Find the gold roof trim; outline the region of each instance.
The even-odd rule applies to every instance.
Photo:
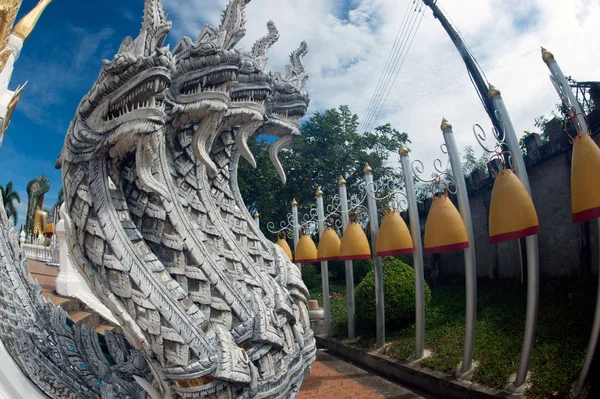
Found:
[[[18,88],[12,98],[9,104],[6,116],[2,133],[0,136],[4,136],[9,126],[10,121],[22,93],[24,89],[27,84],[27,81],[26,83]]]
[[[22,0],[0,0],[0,50],[4,49],[8,43],[16,17],[22,2]]]
[[[2,73],[5,67],[10,56],[14,51],[10,49],[9,49],[2,51],[0,54],[0,73]]]

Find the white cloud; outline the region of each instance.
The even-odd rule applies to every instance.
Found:
[[[438,0],[452,20],[459,29],[491,82],[501,90],[517,131],[534,130],[534,118],[552,111],[558,99],[548,77],[548,71],[540,56],[540,45],[552,50],[565,73],[579,80],[598,80],[598,69],[592,56],[600,52],[600,44],[597,40],[597,22],[600,18],[600,2],[593,0],[573,0],[561,1],[533,0],[526,2],[518,0]],[[270,69],[283,70],[288,54],[305,38],[311,50],[305,61],[310,73],[310,80],[307,87],[312,99],[309,113],[346,104],[363,118],[410,0],[252,0],[247,9],[247,35],[240,44],[247,48],[265,32],[265,23],[272,18],[281,32],[281,39],[270,52]],[[424,9],[425,16],[407,59],[379,119],[379,123],[390,122],[398,129],[410,134],[414,156],[423,159],[430,170],[433,157],[440,156],[439,147],[443,140],[439,127],[442,116],[453,122],[459,146],[473,145],[472,124],[479,123],[488,129],[491,125],[472,86],[461,58],[438,21],[434,19],[430,10]],[[217,23],[227,0],[164,0],[174,24],[173,36],[188,35],[195,38],[203,23]]]

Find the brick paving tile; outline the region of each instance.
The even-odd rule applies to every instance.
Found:
[[[347,377],[333,370],[322,363],[318,361],[313,364],[310,376],[304,383],[299,394],[298,399],[380,399],[384,397],[373,392]]]

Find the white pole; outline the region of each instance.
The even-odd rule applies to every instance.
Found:
[[[527,299],[526,320],[520,364],[514,384],[515,387],[519,387],[525,384],[535,340],[538,311],[539,295],[539,260],[538,239],[538,235],[526,236],[527,271],[528,269],[527,284]],[[490,85],[489,95],[495,107],[498,111],[500,120],[504,127],[504,140],[512,155],[512,159],[516,166],[515,172],[531,196],[532,194],[527,172],[517,136],[509,114],[502,98],[499,90],[492,85]]]
[[[415,273],[416,295],[416,320],[415,359],[421,359],[424,355],[425,310],[424,269],[423,252],[420,223],[418,211],[412,170],[409,157],[409,149],[403,145],[400,150],[400,154],[403,171],[408,202],[411,233],[414,245],[414,256],[413,260]]]
[[[376,324],[377,348],[382,348],[385,344],[385,311],[384,294],[383,273],[382,258],[376,256],[376,248],[379,229],[379,224],[373,179],[373,170],[367,163],[363,171],[364,172],[367,195],[367,199],[369,214],[369,222],[371,233],[371,248],[374,265],[375,285],[376,307]]]
[[[471,370],[473,362],[475,336],[476,332],[477,292],[477,278],[475,245],[470,206],[466,184],[459,154],[458,148],[451,125],[445,118],[442,122],[441,127],[447,148],[450,161],[457,190],[459,209],[468,233],[469,247],[464,250],[465,262],[466,302],[466,313],[465,336],[463,359],[461,367],[461,372],[466,373]]]
[[[547,65],[556,84],[559,87],[556,87],[565,106],[572,106],[577,114],[577,119],[583,133],[588,132],[588,127],[580,105],[572,91],[570,86],[560,67],[554,58],[554,55],[550,52],[542,47],[542,58]]]
[[[294,247],[294,256],[295,256],[298,243],[299,239],[299,229],[298,208],[298,204],[297,202],[294,198],[291,204],[292,208],[293,225]],[[296,263],[301,276],[302,271],[300,263]]]
[[[331,325],[330,296],[328,274],[328,261],[322,261],[321,264],[322,286],[323,298],[323,306],[325,317],[325,335],[329,335]],[[325,217],[324,212],[324,208],[323,193],[319,187],[316,193],[317,210],[319,227],[319,237],[322,238],[325,228],[324,221]]]
[[[353,266],[353,262],[351,261],[345,261],[346,283],[347,308],[348,318],[348,338],[353,340],[356,336],[355,327],[355,304],[354,289]],[[342,217],[343,232],[345,232],[348,225],[348,203],[346,182],[342,175],[338,182]]]
[[[259,211],[256,211],[253,216],[257,227],[260,229],[260,216],[258,212]]]
[[[555,59],[552,53],[542,47],[542,56],[544,61],[547,65],[551,73],[560,95],[561,99],[565,105],[571,105],[577,114],[577,119],[583,133],[590,132],[580,106],[571,89],[561,69]],[[597,298],[594,321],[585,359],[584,363],[574,390],[574,394],[580,393],[584,386],[596,349],[598,341],[598,337],[600,332],[600,272],[599,274],[599,286],[597,294]],[[597,219],[598,226],[600,232],[600,219]]]

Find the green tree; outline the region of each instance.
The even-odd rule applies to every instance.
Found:
[[[469,145],[465,147],[464,152],[462,166],[464,175],[468,176],[474,171],[480,169],[487,170],[488,156],[484,152],[478,159],[476,156],[473,147]]]
[[[18,217],[18,212],[16,208],[15,203],[16,202],[20,204],[21,200],[19,194],[14,189],[13,182],[8,182],[5,187],[0,186],[0,193],[2,194],[3,202],[3,206],[6,212],[8,217],[13,219],[13,223],[16,224]]]
[[[267,234],[266,223],[271,222],[278,223],[287,219],[292,199],[298,199],[300,213],[306,213],[315,200],[315,192],[320,186],[325,194],[326,204],[337,193],[339,176],[343,174],[346,180],[349,194],[358,193],[364,181],[363,168],[366,162],[374,169],[375,180],[380,176],[397,176],[395,168],[388,163],[391,152],[397,152],[401,144],[411,143],[407,135],[395,129],[388,123],[363,134],[358,133],[359,120],[357,115],[352,113],[347,105],[313,114],[302,126],[302,134],[296,141],[292,148],[281,152],[280,159],[287,174],[287,185],[283,185],[270,161],[268,151],[268,143],[265,138],[260,137],[250,145],[259,166],[254,170],[247,162],[241,161],[238,180],[241,193],[250,212],[258,211],[261,215],[261,228]]]

